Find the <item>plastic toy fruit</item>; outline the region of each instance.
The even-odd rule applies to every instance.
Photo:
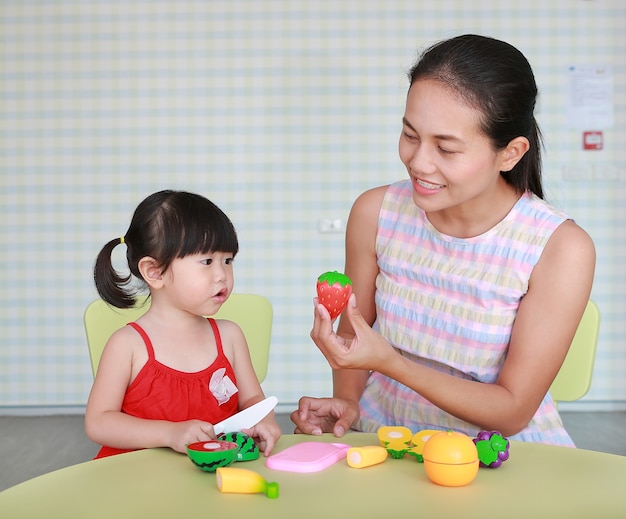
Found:
[[[236,460],[239,449],[238,445],[233,442],[214,440],[210,440],[205,442],[197,442],[187,445],[187,454],[191,461],[200,469],[207,472],[214,472],[220,467],[226,467],[232,464]]]
[[[249,461],[257,459],[260,457],[260,452],[256,444],[251,437],[242,432],[231,432],[229,433],[223,433],[218,435],[217,439],[222,441],[233,442],[238,446],[237,461]]]
[[[399,459],[403,457],[406,452],[410,449],[411,445],[410,445],[413,434],[409,428],[402,426],[381,426],[377,431],[377,435],[381,446],[385,448],[394,459]]]
[[[369,445],[371,446],[357,447],[353,447],[348,450],[347,455],[347,462],[350,467],[355,468],[364,468],[384,462],[388,456],[388,451],[383,447],[379,445]]]
[[[496,468],[509,458],[509,449],[510,443],[508,439],[502,436],[499,431],[489,431],[481,430],[473,441],[477,448],[481,468],[482,467]]]
[[[344,274],[334,271],[330,271],[318,276],[316,288],[319,302],[325,306],[329,312],[332,320],[341,314],[347,303],[349,297],[352,292],[352,281]]]
[[[441,432],[441,430],[423,429],[414,434],[411,440],[412,448],[413,452],[418,454],[423,455],[423,451],[425,444],[432,436]]]
[[[452,431],[438,432],[429,438],[424,445],[423,454],[425,471],[432,482],[440,485],[453,487],[466,485],[472,482],[478,473],[479,463],[477,448],[472,439],[464,434]]]
[[[269,498],[277,498],[279,494],[279,487],[278,483],[272,482],[268,482],[259,474],[251,470],[241,468],[227,467],[221,467],[217,469],[216,482],[219,490],[224,493],[239,493],[244,494],[259,493],[263,493]]]

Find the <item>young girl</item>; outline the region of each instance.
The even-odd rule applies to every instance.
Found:
[[[105,347],[87,405],[85,423],[87,434],[92,441],[104,445],[97,458],[141,448],[166,447],[185,453],[187,444],[216,438],[212,425],[263,399],[264,395],[253,369],[245,337],[238,325],[229,321],[204,318],[216,313],[233,291],[233,261],[238,249],[237,235],[231,221],[216,205],[200,195],[176,191],[161,191],[148,196],[137,208],[125,236],[108,242],[97,256],[94,272],[96,288],[105,301],[118,308],[132,307],[135,301],[131,284],[138,279],[149,288],[151,305],[148,311],[135,322],[115,332]],[[270,454],[281,432],[273,415],[271,414],[247,432],[266,456]],[[125,243],[130,274],[125,278],[112,267],[111,256],[114,247]]]
[[[411,71],[398,154],[409,175],[406,180],[367,191],[355,201],[347,224],[345,273],[353,280],[353,294],[335,335],[328,311],[317,303],[311,336],[334,370],[334,399],[302,398],[292,417],[297,431],[312,434],[331,432],[340,437],[349,428],[372,432],[382,425],[404,425],[416,432],[422,429],[452,429],[474,436],[480,429],[497,430],[513,439],[573,446],[548,391],[565,357],[589,297],[595,268],[595,249],[589,236],[566,215],[544,201],[541,183],[540,140],[534,112],[537,90],[530,64],[518,50],[504,42],[478,35],[465,35],[441,42],[428,49]]]

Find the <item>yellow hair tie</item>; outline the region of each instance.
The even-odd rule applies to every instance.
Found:
[[[120,244],[124,244],[125,243],[125,239],[123,235],[120,239]]]

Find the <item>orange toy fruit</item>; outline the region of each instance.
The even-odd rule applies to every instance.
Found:
[[[427,474],[431,481],[442,486],[462,486],[471,483],[477,475],[479,467],[479,461],[477,449],[472,439],[464,434],[452,431],[445,431],[433,435],[425,442],[423,450],[424,466]]]

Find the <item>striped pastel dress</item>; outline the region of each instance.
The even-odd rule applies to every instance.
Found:
[[[411,182],[407,180],[392,184],[385,194],[379,217],[376,247],[379,272],[376,282],[376,299],[377,317],[374,326],[401,354],[419,363],[456,376],[491,384],[496,380],[506,356],[512,328],[520,301],[527,291],[530,275],[552,233],[568,217],[531,193],[525,193],[501,222],[480,236],[462,239],[441,234],[430,224],[424,212],[413,203]],[[355,425],[358,430],[374,432],[382,425],[403,425],[415,432],[424,429],[458,430],[474,437],[480,429],[441,410],[409,388],[377,372],[372,372],[360,401],[362,419]],[[572,446],[573,442],[565,430],[552,398],[547,394],[527,427],[510,439]]]

